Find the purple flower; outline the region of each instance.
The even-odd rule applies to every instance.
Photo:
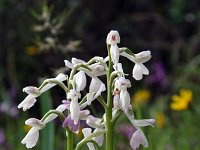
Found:
[[[2,145],[5,141],[5,135],[2,129],[0,129],[0,145]]]
[[[152,70],[153,74],[152,72],[151,74],[147,79],[147,83],[150,84],[155,84],[160,86],[165,87],[169,84],[169,81],[168,81],[165,69],[162,63],[160,62],[156,62],[158,63],[154,63],[152,66]]]

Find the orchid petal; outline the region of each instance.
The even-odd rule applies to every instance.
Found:
[[[94,117],[90,115],[90,117],[89,115],[86,121],[86,123],[90,126],[94,128],[101,128],[105,125],[102,123],[102,119]]]
[[[82,91],[86,86],[86,76],[84,72],[83,71],[79,71],[78,73],[74,75],[73,80],[75,81],[76,85],[76,90],[78,91]]]
[[[123,108],[125,111],[126,113],[128,111],[130,103],[130,96],[127,90],[121,90],[120,94],[120,98],[121,104]]]
[[[124,78],[125,77],[121,77],[117,79],[115,83],[115,88],[116,88],[120,90],[127,90],[128,87],[131,87],[131,84],[129,80]]]
[[[80,92],[73,89],[71,89],[67,95],[67,99],[75,100],[79,100],[77,99],[81,98],[81,96]]]
[[[119,61],[119,49],[116,43],[115,45],[111,45],[110,50],[111,57],[112,61],[114,64],[115,65],[117,65]]]
[[[137,62],[140,63],[144,63],[148,61],[151,57],[151,51],[147,50],[148,51],[143,51],[139,53],[135,54],[136,62],[137,64]]]
[[[26,145],[27,148],[33,148],[36,144],[38,140],[39,136],[39,129],[36,127],[32,127],[24,138],[21,142],[21,143]]]
[[[18,106],[19,110],[20,108],[24,109],[22,110],[25,111],[30,108],[34,105],[36,101],[35,96],[31,95],[28,95]]]
[[[148,147],[148,142],[145,135],[144,134],[141,130],[142,129],[137,129],[133,134],[131,140],[130,139],[130,144],[133,150],[137,150],[141,144],[146,148]]]
[[[145,126],[149,126],[149,125],[153,127],[155,123],[155,120],[153,119],[144,119],[140,120],[135,120],[136,125],[139,126],[144,127]]]
[[[92,78],[89,88],[89,93],[93,92],[97,92],[99,89],[102,83],[103,85],[103,83],[99,78],[95,77],[93,78]]]
[[[70,104],[70,107],[71,117],[74,121],[74,124],[77,124],[79,119],[80,113],[80,107],[78,101],[78,99],[74,100],[72,100]]]
[[[141,80],[143,76],[143,72],[144,66],[143,68],[142,64],[140,64],[136,63],[133,69],[133,73],[131,74],[133,74],[133,78],[135,78],[137,80]]]
[[[90,112],[89,110],[83,110],[81,111],[80,112],[80,118],[79,116],[80,120],[87,120],[88,116],[89,116]]]
[[[28,86],[24,88],[23,87],[23,92],[25,92],[30,95],[32,95],[36,97],[37,97],[41,94],[38,88],[33,86]]]
[[[80,64],[85,64],[86,62],[80,59],[74,58],[74,56],[71,60],[73,65]]]
[[[33,127],[38,127],[36,128],[40,129],[44,128],[45,124],[41,121],[35,118],[29,118],[29,119],[25,121],[25,124]]]
[[[70,62],[68,60],[64,60],[65,64],[65,66],[71,69],[75,66]]]

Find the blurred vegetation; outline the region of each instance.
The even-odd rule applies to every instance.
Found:
[[[143,81],[137,82],[133,81],[134,87],[130,92],[133,94],[133,100],[139,101],[138,106],[134,106],[138,118],[155,118],[157,122],[154,128],[145,129],[150,145],[150,149],[154,150],[158,149],[171,150],[187,150],[189,149],[198,150],[200,146],[199,125],[200,104],[199,100],[200,94],[200,22],[200,1],[192,0],[178,0],[162,1],[154,0],[150,1],[144,0],[126,1],[122,0],[110,1],[103,0],[99,1],[69,0],[64,1],[60,0],[55,1],[51,0],[46,1],[6,0],[0,0],[0,91],[0,150],[13,150],[11,149],[21,150],[26,148],[20,142],[25,134],[24,123],[25,119],[32,112],[31,116],[41,117],[44,112],[43,107],[39,105],[23,116],[16,107],[25,96],[20,89],[28,85],[38,85],[38,81],[40,77],[51,77],[60,72],[67,72],[63,60],[75,57],[87,60],[95,55],[106,56],[106,52],[105,39],[107,34],[111,29],[115,29],[119,31],[122,38],[120,45],[128,47],[135,53],[144,50],[151,49],[153,58],[147,65],[150,70],[150,75],[146,77]],[[175,110],[170,107],[174,95],[180,96],[181,89],[185,89],[191,91],[192,95],[190,102],[184,103],[188,106],[181,110]],[[131,149],[127,146],[129,141],[128,137],[120,130],[116,129],[116,144],[119,149]],[[64,134],[61,128],[56,131],[55,138],[54,149],[63,149],[65,143]],[[57,105],[56,99],[65,97],[59,90],[54,90],[47,96],[51,97],[53,105]],[[131,66],[124,59],[120,60],[128,64],[124,70],[129,70]],[[180,97],[179,100],[180,105],[185,102],[184,97]],[[53,132],[54,124],[50,127]],[[35,149],[40,149],[38,145]],[[54,125],[57,127],[59,122]],[[40,141],[40,145],[44,142]],[[115,128],[120,128],[120,125]]]

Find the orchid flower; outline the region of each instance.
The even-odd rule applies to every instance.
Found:
[[[24,93],[25,91],[28,95],[18,106],[19,110],[21,107],[23,110],[24,111],[25,111],[33,106],[37,100],[35,99],[43,93],[51,88],[57,84],[51,83],[47,83],[49,84],[46,84],[40,91],[39,88],[31,86],[25,87],[23,90]],[[61,73],[62,74],[60,74],[54,79],[59,81],[61,82],[67,80],[67,79],[66,75],[65,75]]]
[[[88,65],[88,69],[89,68],[91,69],[89,70],[85,68],[79,68],[78,70],[84,71],[84,73],[85,73],[92,78],[93,77],[101,76],[102,75],[106,74],[105,69],[99,62],[95,63],[94,63],[90,65]],[[86,66],[86,62],[80,59],[72,58],[72,60],[71,61],[73,62],[69,62],[68,60],[64,60],[65,64],[65,66],[71,69],[72,69],[76,66],[74,65],[81,64],[85,64]],[[97,57],[96,55],[96,59],[100,61],[100,60],[105,63],[105,62],[102,57]]]
[[[65,66],[71,69],[73,69],[75,65],[80,64],[86,64],[86,62],[80,59],[74,58],[72,58],[70,63],[68,60],[64,60],[65,64]]]
[[[143,76],[144,75],[142,74],[147,75],[149,74],[149,70],[142,64],[146,62],[151,58],[151,53],[148,49],[147,51],[144,51],[134,55],[136,56],[134,57],[124,52],[119,55],[121,55],[127,58],[133,62],[135,63],[135,65],[133,69],[132,76],[133,74],[133,78],[135,78],[137,80],[141,80]]]
[[[110,45],[111,45],[110,47],[110,51],[112,62],[115,64],[113,65],[117,65],[117,64],[119,61],[119,46],[118,48],[117,44],[120,43],[120,37],[118,31],[112,30],[108,33],[106,41],[106,43]]]
[[[107,138],[105,149],[113,149],[113,128],[121,113],[125,114],[132,125],[134,130],[131,133],[130,145],[133,150],[137,150],[142,145],[148,148],[148,142],[146,137],[140,127],[153,126],[156,120],[152,119],[145,119],[137,120],[134,115],[132,106],[130,103],[130,95],[127,89],[131,87],[131,84],[129,80],[125,78],[128,74],[125,74],[122,65],[119,61],[119,57],[123,56],[129,59],[135,64],[132,71],[132,75],[134,79],[139,80],[143,79],[143,75],[148,75],[149,71],[143,64],[151,58],[151,53],[149,50],[135,54],[127,48],[119,48],[118,45],[120,42],[120,36],[117,30],[111,30],[107,36],[106,41],[108,52],[108,56],[104,58],[97,56],[91,59],[87,62],[76,58],[72,58],[71,61],[64,60],[66,67],[72,69],[69,79],[63,74],[59,74],[55,79],[46,79],[39,88],[31,86],[26,87],[22,90],[29,95],[18,105],[18,108],[23,108],[24,111],[30,108],[35,104],[37,97],[57,84],[65,91],[66,97],[67,100],[63,100],[61,105],[58,106],[55,110],[47,112],[41,120],[34,118],[29,119],[24,123],[32,127],[24,138],[21,143],[26,145],[27,148],[31,148],[35,146],[39,137],[39,133],[46,125],[48,123],[59,116],[63,122],[62,127],[68,129],[66,130],[67,140],[67,149],[70,150],[74,149],[73,133],[78,133],[81,121],[84,120],[90,128],[81,129],[84,137],[76,146],[76,150],[80,150],[86,142],[89,150],[95,150],[95,146],[99,147],[103,145],[104,141],[104,137]],[[91,115],[89,110],[84,108],[92,103],[96,98],[103,107],[105,111],[101,118],[97,118]],[[87,84],[87,80],[86,75],[91,76],[91,80],[88,93],[85,93],[85,89]],[[103,75],[106,75],[107,79],[107,92],[106,90],[106,86],[98,77]],[[101,96],[103,91],[106,91],[107,96],[106,100]],[[63,115],[65,110],[67,110],[67,116]],[[62,82],[67,80],[67,86]],[[80,101],[82,95],[80,94],[86,94],[83,97]]]
[[[88,70],[83,68],[82,71],[83,69],[85,73],[89,76],[93,78],[94,77],[100,76],[106,74],[105,68],[101,65],[103,64],[98,63],[94,63],[94,64],[89,65],[90,71]]]
[[[32,127],[27,134],[23,139],[21,142],[21,143],[26,145],[27,148],[33,148],[36,144],[39,138],[39,131],[43,129],[46,125],[49,122],[55,119],[58,116],[55,114],[51,114],[43,121],[39,120],[35,118],[31,118],[25,121],[25,124],[31,126],[32,126]],[[69,106],[65,104],[63,104],[59,105],[56,109],[58,111],[62,112],[68,108]]]
[[[121,77],[115,81],[115,88],[119,89],[120,91],[120,102],[125,111],[127,111],[130,104],[130,96],[127,90],[128,87],[131,87],[131,84],[129,80],[124,78],[125,77]]]
[[[78,131],[80,124],[80,120],[86,120],[88,117],[90,113],[90,111],[88,110],[80,110],[79,115],[78,122],[79,123],[75,124],[73,119],[71,118],[71,114],[68,115],[64,121],[62,126],[63,128],[68,127],[69,127],[70,130],[75,133],[76,132]],[[70,104],[70,102],[68,101],[63,101],[63,103],[67,103]]]
[[[27,149],[28,148],[31,148],[35,146],[38,140],[39,136],[39,130],[43,129],[45,126],[45,124],[39,120],[34,118],[31,118],[25,121],[26,126],[27,125],[32,126],[32,127],[29,131],[28,133],[21,142],[22,144],[26,144]]]
[[[84,72],[83,71],[79,71],[78,73],[74,75],[73,80],[74,82],[75,80],[76,86],[76,90],[78,91],[82,91],[86,86],[86,76]]]
[[[141,144],[145,147],[147,148],[148,146],[148,142],[145,135],[144,134],[140,128],[140,127],[149,126],[149,125],[153,127],[153,126],[155,122],[155,120],[153,119],[149,119],[135,120],[135,119],[131,105],[129,105],[128,110],[125,110],[121,104],[119,100],[119,106],[125,114],[132,124],[135,129],[135,132],[134,132],[130,141],[130,144],[133,150],[137,150]]]
[[[79,119],[80,113],[80,107],[78,101],[79,98],[80,100],[81,96],[80,92],[77,91],[73,89],[71,89],[68,94],[67,97],[69,99],[71,99],[70,107],[71,119],[74,120],[74,124],[77,124]]]
[[[90,105],[92,101],[96,99],[97,97],[101,95],[102,92],[106,90],[105,84],[99,79],[99,78],[96,77],[92,78],[89,88],[89,93],[87,95],[87,104]]]

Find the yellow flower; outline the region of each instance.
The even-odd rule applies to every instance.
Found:
[[[165,121],[163,113],[159,112],[156,114],[156,126],[160,127],[158,128],[163,128]]]
[[[32,128],[32,127],[28,125],[24,125],[23,128],[24,131],[27,132]]]
[[[141,90],[138,90],[132,97],[132,102],[137,105],[138,105],[142,104],[146,102],[150,99],[151,95],[150,91],[149,91],[145,89]]]
[[[34,46],[28,46],[25,50],[26,54],[30,56],[33,56],[37,54],[39,50],[38,47]]]
[[[192,100],[192,91],[190,90],[181,89],[180,91],[180,95],[173,95],[172,97],[172,101],[170,105],[170,108],[173,110],[177,111],[184,110],[188,109],[188,107],[190,103]]]

